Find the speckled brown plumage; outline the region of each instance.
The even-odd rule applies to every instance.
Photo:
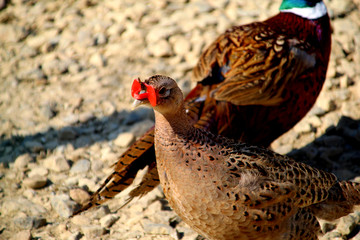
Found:
[[[208,239],[217,239],[222,240],[231,239],[285,239],[290,240],[299,239],[316,239],[320,232],[320,226],[315,217],[324,218],[330,220],[347,214],[352,211],[353,207],[360,204],[360,184],[348,182],[338,182],[334,175],[311,167],[266,149],[231,140],[194,127],[186,115],[183,103],[181,90],[177,86],[175,81],[170,78],[157,75],[145,81],[149,88],[154,88],[156,93],[155,118],[155,147],[157,166],[161,184],[167,199],[174,210],[186,223]],[[139,97],[140,103],[148,104],[147,97]]]
[[[193,71],[193,81],[199,82],[185,99],[185,107],[194,124],[214,133],[255,145],[267,147],[274,140],[294,126],[310,109],[314,103],[322,87],[326,74],[330,51],[331,42],[329,18],[327,14],[323,17],[315,20],[309,20],[293,14],[283,12],[265,21],[234,27],[219,36],[210,46],[205,49]],[[83,210],[113,197],[127,187],[133,180],[138,170],[148,165],[151,173],[142,181],[137,190],[133,191],[130,200],[138,194],[142,195],[156,186],[159,182],[154,163],[156,162],[153,144],[153,133],[151,129],[144,137],[139,140],[124,153],[116,164],[115,170],[93,196]],[[146,191],[142,193],[138,189]]]

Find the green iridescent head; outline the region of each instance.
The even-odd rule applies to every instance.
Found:
[[[318,3],[323,1],[320,0],[283,0],[283,1],[280,7],[280,10],[285,10],[295,8],[309,8],[313,7]]]

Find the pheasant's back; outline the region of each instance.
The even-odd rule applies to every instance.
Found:
[[[329,18],[327,16],[315,21],[309,21],[290,14],[281,14],[262,22],[258,22],[247,25],[232,28],[223,34],[204,51],[198,63],[193,70],[193,80],[198,81],[204,86],[204,91],[200,94],[207,97],[203,113],[212,112],[214,120],[210,129],[215,133],[252,144],[267,147],[273,141],[291,128],[306,115],[316,101],[325,80],[330,51],[331,42]]]

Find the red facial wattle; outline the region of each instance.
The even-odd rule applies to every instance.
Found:
[[[153,86],[140,82],[140,80],[139,79],[135,79],[132,85],[131,92],[132,97],[138,100],[141,100],[148,99],[148,100],[152,106],[156,106],[156,104],[157,102],[155,88],[154,90]],[[146,92],[140,93],[143,89],[142,84],[146,87]]]

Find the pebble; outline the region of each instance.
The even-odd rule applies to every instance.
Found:
[[[43,150],[44,150],[44,149],[43,145],[39,142],[34,140],[29,140],[24,142],[24,146],[32,152],[35,153],[37,153]]]
[[[16,198],[8,199],[4,199],[1,206],[1,211],[2,215],[10,215],[15,212],[23,212],[29,214],[27,215],[35,216],[39,216],[45,214],[47,211],[43,206],[36,204],[29,200],[22,197],[18,197]]]
[[[28,177],[31,177],[29,178],[36,176],[47,176],[49,171],[45,167],[37,166],[33,168],[31,168],[31,169],[29,173],[28,172]]]
[[[81,178],[79,179],[78,180],[78,186],[82,187],[86,187],[88,189],[93,192],[95,192],[99,186],[92,180],[87,178]]]
[[[44,166],[50,170],[57,172],[59,172],[66,171],[70,169],[70,166],[66,159],[62,156],[50,156],[44,160]]]
[[[165,40],[164,39],[160,39],[159,41],[149,44],[147,48],[150,54],[155,57],[168,57],[172,55],[173,54],[172,51],[171,45]]]
[[[20,218],[16,218],[13,220],[15,225],[16,225],[21,229],[37,229],[43,226],[47,223],[46,219],[41,217],[18,217]]]
[[[60,141],[68,140],[72,140],[76,138],[77,137],[77,133],[75,129],[71,127],[65,127],[61,129],[60,130],[58,133],[58,137]]]
[[[16,233],[12,236],[10,240],[30,240],[32,239],[32,235],[30,230],[23,230],[21,231],[20,231]]]
[[[92,212],[92,216],[91,217],[95,219],[99,219],[109,214],[110,212],[110,210],[108,206],[106,205],[102,205],[100,206],[96,209],[96,210]]]
[[[91,219],[83,215],[76,215],[72,217],[70,221],[74,224],[76,225],[83,226],[90,225]]]
[[[91,164],[89,160],[85,159],[81,159],[81,160],[76,161],[71,168],[70,171],[72,174],[76,174],[86,172],[90,170]]]
[[[29,177],[23,180],[23,185],[30,188],[34,189],[38,189],[42,188],[47,184],[48,180],[46,177],[38,175],[33,175],[35,176]]]
[[[99,221],[102,227],[107,228],[111,227],[119,218],[120,217],[114,214],[110,214],[108,215],[107,215],[101,218]]]
[[[146,219],[142,220],[141,222],[145,232],[149,234],[156,234],[165,235],[169,235],[173,230],[170,226],[166,224],[162,224],[154,223]]]
[[[147,33],[146,40],[147,42],[152,44],[155,43],[160,42],[158,41],[164,40],[174,35],[178,32],[179,32],[179,27],[177,26],[155,26],[157,27],[152,27],[148,34]]]
[[[312,131],[313,129],[311,125],[307,122],[306,121],[303,121],[299,122],[299,123],[295,125],[294,130],[295,132],[300,133],[307,133]]]
[[[97,67],[104,67],[106,64],[106,59],[102,54],[96,53],[91,56],[89,61],[90,63],[91,64]]]
[[[58,59],[54,59],[49,61],[44,61],[44,63],[42,65],[42,69],[45,75],[50,76],[55,75],[59,75],[64,73],[68,71],[68,63],[64,61],[62,61]]]
[[[26,197],[27,199],[31,199],[30,200],[34,198],[37,194],[37,192],[35,190],[31,189],[26,189],[25,191],[24,189],[23,196]]]
[[[21,155],[17,157],[14,163],[14,168],[21,169],[26,168],[29,163],[33,161],[33,157],[28,153]]]
[[[74,213],[78,206],[77,205],[74,201],[71,200],[69,196],[65,194],[60,194],[62,195],[59,195],[52,197],[50,201],[53,208],[57,213],[60,217],[67,218],[71,216]]]
[[[118,146],[119,147],[126,148],[133,144],[136,139],[133,133],[129,132],[125,132],[118,135],[116,139],[114,140],[114,144]]]
[[[316,105],[321,109],[326,112],[328,112],[332,111],[336,109],[336,106],[335,101],[328,96],[323,96],[320,98],[318,98],[317,102],[316,100]]]
[[[23,27],[13,24],[2,24],[1,22],[0,27],[0,42],[5,43],[14,43],[18,42],[23,39],[28,35],[28,31]]]
[[[185,56],[188,52],[190,52],[191,47],[191,43],[190,43],[189,39],[186,38],[181,35],[174,35],[176,36],[172,36],[169,40],[172,45],[173,45],[174,53],[181,56]]]
[[[338,232],[344,235],[350,234],[355,227],[356,227],[359,222],[360,219],[358,214],[350,214],[341,218],[340,219],[336,229],[337,229]]]
[[[82,189],[76,188],[78,189],[71,189],[69,192],[69,196],[76,202],[82,205],[89,201],[90,197],[90,194]]]
[[[97,225],[88,225],[86,226],[81,226],[81,229],[85,236],[86,237],[89,239],[93,239],[98,238],[105,234],[106,231],[105,228],[102,227]]]

